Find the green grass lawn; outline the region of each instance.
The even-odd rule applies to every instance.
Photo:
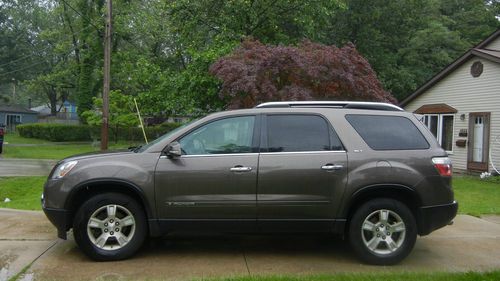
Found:
[[[476,216],[480,216],[482,214],[500,214],[500,177],[493,177],[486,180],[481,180],[477,177],[463,176],[465,177],[455,177],[453,180],[453,185],[456,199],[459,203],[459,212],[463,214],[468,214]]]
[[[8,208],[30,210],[41,210],[40,199],[46,177],[42,176],[37,177],[14,177],[0,178],[0,208]],[[11,199],[11,202],[4,202],[5,198]]]
[[[477,272],[457,273],[352,273],[348,274],[344,273],[332,275],[306,275],[274,276],[262,276],[222,278],[207,279],[213,281],[450,281],[496,281],[500,280],[500,271],[499,271],[481,273]]]
[[[4,139],[4,142],[8,142],[10,144],[35,144],[35,146],[18,146],[4,145],[3,150],[2,157],[9,158],[20,158],[43,159],[55,159],[59,160],[72,155],[96,151],[100,150],[100,146],[94,146],[90,143],[78,143],[64,144],[52,142],[44,140],[28,138],[23,138],[16,134],[7,134]],[[122,141],[114,144],[112,141],[109,145],[109,150],[127,148],[131,146],[138,145],[136,144]]]
[[[5,143],[24,144],[41,144],[50,143],[49,141],[45,140],[30,138],[25,138],[20,136],[16,133],[8,133],[4,135],[4,145]]]
[[[6,158],[21,158],[44,159],[62,159],[72,155],[95,151],[99,151],[99,148],[93,147],[90,145],[71,144],[67,145],[48,145],[28,147],[20,146],[4,146],[2,155]]]

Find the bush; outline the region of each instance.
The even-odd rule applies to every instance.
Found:
[[[18,131],[20,136],[30,138],[34,138],[43,139],[56,142],[71,141],[87,141],[91,140],[90,127],[85,125],[72,125],[52,123],[34,123],[32,124],[25,124],[17,126],[16,128]]]
[[[24,124],[16,127],[21,137],[34,138],[43,139],[56,142],[80,141],[100,140],[101,129],[100,127],[84,125],[72,125],[49,123],[35,123],[33,124]],[[135,142],[143,142],[144,140],[142,129],[140,127],[120,128],[109,127],[109,141],[116,141],[121,140]],[[158,126],[150,127],[145,127],[146,135],[149,141],[153,140],[170,131],[180,126],[180,123],[165,123]]]

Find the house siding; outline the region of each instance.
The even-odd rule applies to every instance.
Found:
[[[33,123],[37,123],[38,122],[38,118],[37,114],[20,113],[10,112],[0,112],[0,124],[4,124],[2,125],[6,126],[6,115],[11,114],[21,115],[21,124]]]
[[[32,123],[37,123],[37,115],[35,114],[20,114],[22,115],[22,119],[21,123],[23,124]]]
[[[500,50],[500,41],[497,37],[497,39],[493,41],[487,45],[483,47],[484,49],[499,50]]]
[[[490,127],[490,146],[495,137],[500,137],[500,65],[474,56],[465,63],[405,106],[405,110],[413,112],[421,106],[427,104],[445,103],[450,106],[454,107],[458,111],[454,116],[453,150],[450,155],[455,169],[467,170],[467,157],[468,147],[462,148],[456,146],[455,141],[458,139],[465,139],[465,137],[457,137],[460,129],[468,129],[469,121],[469,113],[474,112],[491,112]],[[481,76],[475,78],[470,75],[470,66],[476,61],[481,61],[483,64],[483,72]],[[489,160],[489,170],[492,170],[491,160],[495,161],[498,169],[500,164],[500,155],[493,155],[494,158]],[[496,40],[487,47],[500,49],[500,40]],[[460,114],[465,114],[465,121],[460,120]]]

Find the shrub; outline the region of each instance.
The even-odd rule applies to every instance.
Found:
[[[35,123],[31,124],[25,124],[17,126],[16,128],[22,137],[43,139],[56,142],[71,141],[87,141],[91,140],[90,127],[85,125],[72,125],[52,123]]]
[[[16,127],[20,136],[28,138],[34,138],[43,139],[56,142],[83,141],[100,140],[101,128],[97,126],[81,125],[72,125],[49,123],[34,123],[32,124],[24,124]],[[144,140],[142,129],[139,127],[131,127],[127,128],[117,127],[109,127],[109,141],[116,141],[121,140],[135,142],[143,142]],[[155,139],[168,132],[180,126],[180,123],[165,123],[161,125],[152,127],[146,127],[145,130],[148,141]]]

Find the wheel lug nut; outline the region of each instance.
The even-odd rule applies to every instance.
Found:
[[[108,232],[108,231],[107,227],[105,230],[104,228],[104,232]]]
[[[386,239],[386,236],[382,236],[382,239]]]
[[[111,230],[110,235],[114,235],[114,232],[112,231]]]
[[[387,236],[390,236],[392,234],[389,232],[387,232]]]
[[[381,227],[384,228],[384,225],[382,223]]]
[[[116,222],[115,225],[118,226],[119,224],[119,222]]]
[[[108,223],[104,223],[104,226],[108,226]]]
[[[377,234],[377,237],[380,237],[380,234]]]
[[[379,228],[376,228],[376,232],[379,232]]]
[[[111,218],[110,223],[113,223],[115,221],[112,219]]]
[[[118,232],[119,232],[119,228],[116,228],[115,231]]]

